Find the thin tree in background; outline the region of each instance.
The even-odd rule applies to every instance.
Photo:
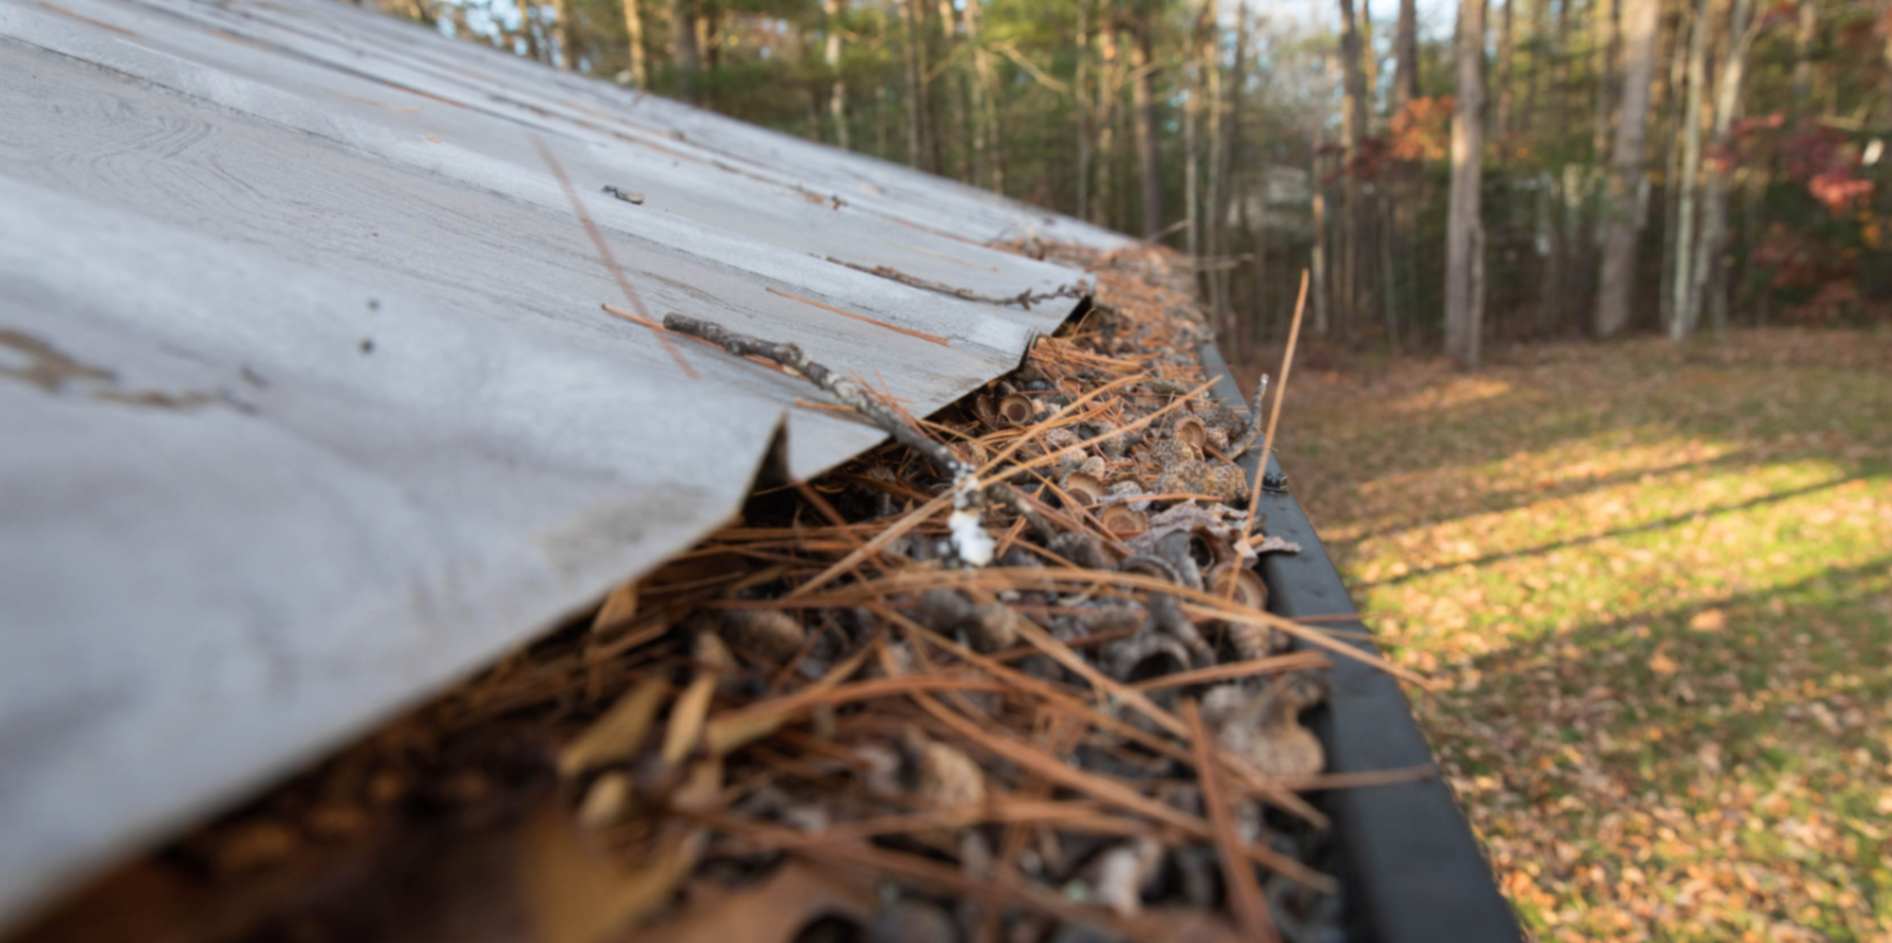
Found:
[[[1594,325],[1596,335],[1607,337],[1620,333],[1629,322],[1636,244],[1641,225],[1636,195],[1642,181],[1645,126],[1656,56],[1658,0],[1627,0],[1622,27],[1624,46],[1623,87],[1603,208],[1604,234]]]
[[[1411,101],[1419,97],[1419,63],[1415,0],[1399,0],[1394,42],[1395,72],[1393,87],[1393,109],[1396,113],[1401,110]]]
[[[701,64],[697,19],[696,0],[671,0],[670,28],[675,66],[678,73],[682,92],[686,100],[697,101],[700,95],[699,85]]]
[[[1099,58],[1096,94],[1097,145],[1093,150],[1098,167],[1091,220],[1099,225],[1110,226],[1115,215],[1117,196],[1115,167],[1118,145],[1117,127],[1121,110],[1118,74],[1121,60],[1118,47],[1114,3],[1110,0],[1104,0],[1107,4],[1098,34]]]
[[[1476,367],[1479,363],[1484,294],[1483,239],[1480,193],[1482,173],[1483,54],[1485,33],[1485,0],[1460,0],[1455,44],[1456,98],[1451,134],[1451,186],[1448,200],[1447,259],[1445,275],[1445,351],[1466,367]]]
[[[1095,41],[1094,36],[1093,0],[1077,0],[1076,53],[1073,94],[1076,123],[1075,148],[1075,206],[1073,215],[1080,219],[1091,220],[1091,183],[1093,170],[1092,139],[1095,132],[1096,112],[1090,76]]]
[[[577,67],[576,34],[572,0],[553,0],[554,21],[554,36],[557,48],[556,62],[561,69],[573,72]]]
[[[1724,0],[1699,0],[1691,28],[1686,73],[1686,97],[1679,119],[1682,138],[1676,192],[1677,205],[1674,232],[1674,246],[1666,274],[1669,296],[1669,330],[1674,337],[1684,337],[1695,321],[1696,299],[1691,295],[1697,283],[1692,274],[1703,130],[1702,114],[1705,92],[1709,38],[1724,6]]]
[[[926,132],[926,93],[923,25],[920,21],[924,11],[923,0],[898,0],[903,28],[904,75],[906,92],[906,143],[908,163],[923,170],[931,169],[930,155],[931,151]]]
[[[986,188],[1003,194],[1006,190],[1004,137],[998,111],[998,90],[991,54],[981,39],[983,11],[980,0],[964,0],[963,16],[966,39],[971,48],[974,74],[972,104],[975,126],[974,140],[975,166],[982,168]]]
[[[822,0],[826,34],[824,50],[824,62],[831,78],[827,106],[835,143],[844,150],[850,147],[849,123],[847,105],[847,88],[843,66],[843,42],[842,29],[847,0]]]
[[[644,38],[644,22],[640,0],[622,0],[622,9],[627,33],[628,67],[632,83],[637,89],[645,90],[649,89],[649,75]]]
[[[1501,141],[1513,128],[1513,94],[1516,48],[1514,26],[1514,15],[1515,0],[1497,0],[1500,4],[1498,36],[1496,51],[1496,87],[1494,125],[1494,136]]]
[[[1132,24],[1131,50],[1133,122],[1141,198],[1143,232],[1146,239],[1157,239],[1164,229],[1162,183],[1160,159],[1156,138],[1155,97],[1153,90],[1155,66],[1152,48],[1153,41],[1147,10],[1139,9]]]
[[[1339,0],[1341,31],[1339,51],[1343,81],[1342,128],[1342,212],[1335,295],[1338,326],[1344,334],[1358,318],[1361,294],[1363,221],[1366,210],[1360,181],[1361,147],[1367,121],[1367,85],[1365,80],[1362,43],[1352,0]]]
[[[1708,158],[1703,168],[1706,181],[1703,189],[1701,231],[1694,253],[1691,271],[1694,284],[1689,292],[1689,306],[1678,311],[1678,317],[1671,324],[1671,337],[1678,340],[1689,335],[1699,322],[1703,304],[1712,306],[1712,318],[1717,329],[1726,325],[1727,275],[1723,254],[1727,240],[1728,189],[1731,172],[1729,156],[1733,135],[1733,123],[1738,114],[1748,52],[1753,40],[1752,0],[1734,0],[1731,16],[1728,20],[1713,104]]]

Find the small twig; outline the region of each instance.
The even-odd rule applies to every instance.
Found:
[[[1266,394],[1269,384],[1269,374],[1262,373],[1250,405],[1248,425],[1238,440],[1231,444],[1228,454],[1232,460],[1238,460],[1257,444],[1262,435],[1264,427],[1263,412]]]
[[[869,266],[829,256],[826,261],[912,287],[943,294],[969,301],[1001,305],[1019,305],[1028,311],[1033,303],[1063,297],[1078,298],[1083,296],[1082,285],[1066,286],[1051,292],[1034,293],[1026,290],[1012,296],[987,295],[910,275],[888,266],[881,265]]]
[[[979,524],[979,512],[988,496],[1010,506],[1043,534],[1055,533],[1023,497],[1003,482],[980,483],[977,470],[871,394],[866,387],[807,357],[796,344],[768,341],[728,329],[714,323],[673,312],[666,315],[662,325],[668,330],[713,343],[737,357],[756,356],[797,372],[864,417],[897,441],[929,461],[952,480],[953,513],[949,518],[952,544],[961,561],[978,567],[991,561],[996,544]]]
[[[1283,356],[1281,368],[1282,380],[1276,392],[1250,490],[1244,523],[1240,533],[1247,534],[1253,531],[1259,508],[1259,497],[1267,471],[1267,467],[1290,374],[1292,362],[1305,309],[1309,282],[1308,271],[1303,269],[1288,340]],[[1230,581],[1226,598],[1233,598],[1236,586],[1235,581]]]
[[[1192,699],[1182,703],[1182,713],[1193,741],[1203,800],[1213,832],[1213,839],[1222,863],[1224,880],[1230,905],[1242,928],[1244,939],[1256,941],[1274,941],[1280,938],[1271,918],[1252,864],[1242,856],[1242,842],[1237,833],[1234,814],[1221,787],[1219,770],[1214,758],[1213,741],[1200,715],[1196,702]]]
[[[626,191],[614,185],[607,184],[600,188],[602,192],[624,202],[634,205],[642,205],[646,199],[642,192]]]
[[[866,418],[896,441],[921,455],[955,480],[972,474],[973,469],[959,459],[943,445],[927,436],[870,395],[864,386],[807,357],[797,344],[768,341],[725,328],[715,323],[673,312],[665,315],[662,324],[668,330],[708,341],[739,357],[757,356],[793,370]]]

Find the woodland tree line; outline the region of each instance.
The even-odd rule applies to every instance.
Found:
[[[925,169],[1175,246],[1197,260],[1202,295],[1235,355],[1280,333],[1302,267],[1314,275],[1308,330],[1344,343],[1445,351],[1471,365],[1488,340],[1659,330],[1677,339],[1738,323],[1840,323],[1892,319],[1892,156],[1892,0],[1457,0],[1452,23],[1425,22],[1415,0],[1278,3],[1246,0],[378,0],[392,11],[547,62],[704,105],[733,116]]]

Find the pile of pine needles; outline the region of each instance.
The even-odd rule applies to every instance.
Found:
[[[1099,279],[1095,304],[1082,320],[1034,345],[1023,368],[940,415],[917,420],[855,378],[837,377],[791,348],[673,315],[668,329],[810,379],[842,410],[895,432],[894,441],[817,480],[762,487],[737,521],[608,597],[594,616],[524,650],[249,806],[109,878],[40,929],[47,936],[136,932],[148,938],[466,938],[756,940],[1302,939],[1332,930],[1336,884],[1309,863],[1327,822],[1302,791],[1351,785],[1323,774],[1322,746],[1301,721],[1324,697],[1323,669],[1336,657],[1370,658],[1319,628],[1269,614],[1259,555],[1296,549],[1269,538],[1251,510],[1259,486],[1237,461],[1264,448],[1260,409],[1217,401],[1194,352],[1207,336],[1183,271],[1154,249],[1102,257],[1036,246],[1087,265]]]

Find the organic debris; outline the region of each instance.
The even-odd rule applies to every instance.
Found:
[[[219,824],[212,825],[98,890],[131,911],[154,869],[196,890],[191,906],[145,902],[170,939],[246,936],[457,938],[455,913],[480,913],[503,937],[787,941],[817,934],[901,940],[1292,939],[1329,930],[1336,882],[1309,864],[1326,819],[1294,790],[1320,784],[1322,746],[1299,718],[1321,700],[1330,656],[1378,660],[1311,627],[1268,614],[1258,556],[1294,548],[1265,538],[1245,503],[1254,486],[1238,463],[1259,438],[1259,417],[1213,397],[1194,352],[1206,336],[1187,279],[1159,250],[1084,259],[1100,283],[1088,316],[1058,335],[1039,339],[1021,369],[937,417],[916,420],[858,378],[839,376],[795,349],[672,313],[664,326],[801,375],[895,440],[819,480],[762,488],[736,520],[656,571],[612,592],[596,615],[532,646]],[[445,885],[422,877],[448,858],[489,877]],[[55,916],[49,935],[87,926],[83,903]],[[433,922],[387,910],[426,906]]]

